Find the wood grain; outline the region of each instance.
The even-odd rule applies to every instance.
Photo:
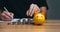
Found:
[[[29,25],[31,24],[27,25],[8,25],[5,23],[0,23],[0,32],[60,32],[60,20],[46,20],[44,24],[42,25]]]

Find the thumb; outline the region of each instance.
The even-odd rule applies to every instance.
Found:
[[[11,12],[10,11],[10,15],[14,16],[15,15]]]

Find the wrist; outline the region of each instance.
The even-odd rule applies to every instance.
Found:
[[[1,19],[1,15],[3,11],[3,10],[0,9],[0,21]]]

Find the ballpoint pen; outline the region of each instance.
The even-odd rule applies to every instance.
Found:
[[[6,7],[4,7],[5,11],[9,14],[10,14]]]
[[[7,7],[4,7],[5,11],[7,12],[9,11],[5,8]]]

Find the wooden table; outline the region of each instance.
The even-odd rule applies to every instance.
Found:
[[[0,32],[60,32],[60,20],[45,20],[47,21],[43,24],[45,25],[39,25],[41,26],[35,25],[7,25],[4,23],[0,23]]]

